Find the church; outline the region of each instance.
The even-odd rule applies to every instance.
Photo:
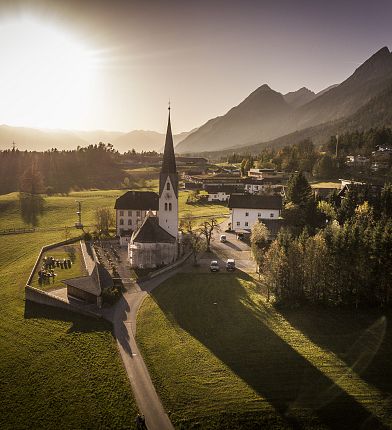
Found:
[[[169,114],[162,165],[159,177],[159,193],[136,191],[129,191],[117,199],[115,204],[116,216],[116,229],[122,246],[128,246],[128,257],[132,268],[154,268],[172,263],[177,259],[179,246],[178,235],[178,176],[175,158],[169,107]]]

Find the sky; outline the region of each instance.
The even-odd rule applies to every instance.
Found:
[[[254,0],[222,1],[152,0],[128,1],[72,0],[0,0],[0,124],[47,128],[90,130],[99,129],[125,131],[137,129],[165,131],[168,104],[171,100],[173,132],[177,133],[190,130],[227,111],[264,83],[283,94],[305,86],[316,92],[345,79],[364,61],[383,46],[392,47],[392,1],[388,0]]]

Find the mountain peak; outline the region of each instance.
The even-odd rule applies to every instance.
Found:
[[[361,65],[357,68],[351,78],[363,80],[368,80],[378,78],[386,75],[387,74],[392,73],[392,54],[386,46],[379,50],[375,53]]]
[[[315,93],[307,88],[303,87],[295,91],[291,92],[288,93],[283,96],[285,101],[290,105],[295,108],[301,106],[306,103],[309,102],[315,98]]]

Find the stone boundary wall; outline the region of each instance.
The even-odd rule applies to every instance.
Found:
[[[191,255],[191,252],[189,252],[172,264],[164,267],[151,273],[151,274],[144,279],[142,281],[151,279],[178,267],[184,263]]]
[[[90,317],[101,318],[101,316],[97,313],[90,311],[69,303],[63,299],[55,296],[50,293],[31,286],[30,284],[41,258],[43,253],[49,250],[63,245],[72,244],[77,242],[82,238],[78,237],[43,246],[40,251],[29,277],[25,286],[25,300],[37,303],[64,309],[73,312],[79,313]]]
[[[100,314],[90,311],[69,303],[63,299],[50,294],[51,293],[29,286],[31,285],[26,285],[25,290],[25,299],[35,303],[51,306],[63,309],[85,315],[90,317],[99,318],[103,318]]]
[[[80,240],[80,237],[76,237],[78,238],[74,238],[55,243],[43,246],[40,251],[32,270],[26,284],[26,286],[30,286],[33,277],[38,265],[43,253],[49,250],[57,247],[60,246],[69,244],[74,243]]]

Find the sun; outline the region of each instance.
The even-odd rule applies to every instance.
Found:
[[[77,127],[91,110],[93,101],[99,62],[97,53],[72,34],[57,26],[31,19],[24,18],[0,23],[0,48],[2,66],[0,70],[0,123],[55,128],[72,128]]]

